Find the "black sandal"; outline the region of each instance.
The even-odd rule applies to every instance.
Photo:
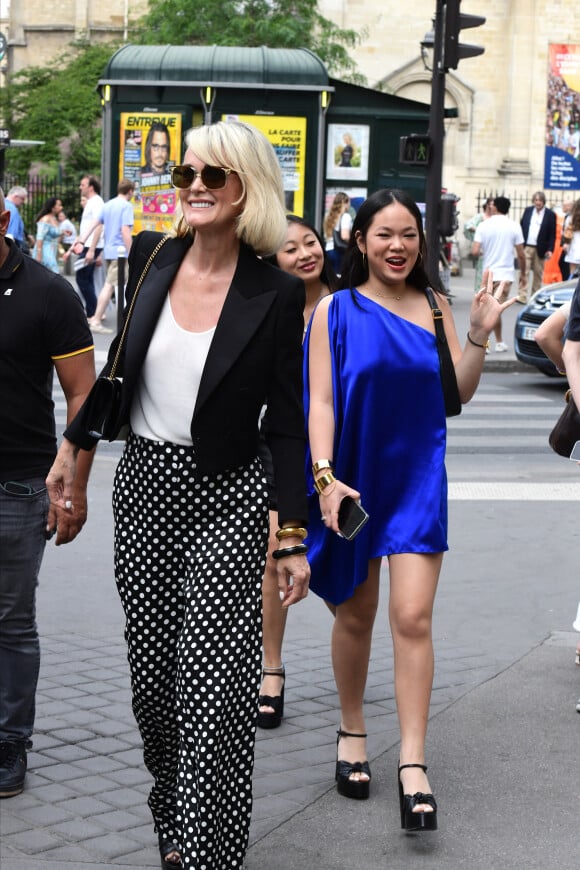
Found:
[[[277,696],[259,695],[258,702],[260,706],[268,706],[273,708],[272,711],[258,711],[257,726],[263,729],[271,729],[279,727],[283,718],[284,708],[285,668],[283,664],[279,667],[275,668],[262,667],[262,678],[265,676],[280,676],[282,680],[281,694]]]
[[[401,828],[408,831],[437,830],[437,804],[433,794],[417,792],[413,795],[405,794],[403,788],[400,776],[401,771],[407,768],[421,768],[426,774],[427,766],[420,764],[406,764],[398,766],[398,781],[401,821]],[[432,812],[414,812],[414,808],[421,803],[432,807]]]
[[[178,870],[183,867],[179,848],[177,847],[172,839],[166,839],[160,835],[159,840],[159,848],[161,860],[161,866],[162,870]],[[169,860],[168,856],[175,852],[177,856],[177,860]]]
[[[337,733],[337,755],[335,779],[337,783],[337,790],[339,794],[354,799],[368,799],[370,792],[370,785],[371,773],[368,761],[353,763],[338,759],[338,747],[341,737],[349,737],[365,739],[367,734],[352,733],[344,731],[340,727]],[[364,773],[369,779],[362,780],[360,779],[356,780],[350,778],[353,773]]]

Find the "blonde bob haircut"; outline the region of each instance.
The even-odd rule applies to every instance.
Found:
[[[237,222],[236,234],[239,239],[249,245],[259,256],[270,256],[279,250],[286,238],[287,226],[282,177],[273,147],[262,133],[250,125],[232,120],[189,129],[185,137],[186,149],[190,150],[207,165],[220,166],[235,171],[241,182],[242,194],[238,202],[243,206]],[[193,232],[179,212],[174,232],[179,238]]]

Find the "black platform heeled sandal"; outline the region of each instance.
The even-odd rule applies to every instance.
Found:
[[[401,828],[408,831],[437,830],[437,804],[433,794],[417,792],[413,795],[405,794],[400,775],[401,771],[408,768],[420,768],[426,773],[428,768],[422,764],[403,764],[398,767],[398,781],[401,821]],[[414,812],[415,807],[422,804],[432,806],[432,812]]]
[[[161,860],[161,866],[162,870],[178,870],[183,867],[183,863],[181,859],[180,850],[175,844],[173,840],[164,838],[160,835],[159,840],[159,848]],[[169,860],[169,856],[174,852],[177,856],[177,860]]]
[[[354,799],[368,799],[370,792],[370,785],[371,773],[368,761],[353,763],[338,759],[338,748],[341,737],[348,737],[365,739],[368,734],[352,733],[343,730],[340,727],[337,733],[337,751],[336,772],[335,777],[337,784],[337,790],[339,794]],[[369,778],[364,780],[350,778],[355,773],[364,774]]]
[[[283,664],[279,667],[275,668],[262,667],[262,678],[265,676],[278,676],[282,678],[281,694],[277,696],[259,695],[258,702],[260,707],[265,706],[272,707],[272,711],[258,711],[257,726],[263,729],[272,729],[280,726],[284,712],[285,668]]]

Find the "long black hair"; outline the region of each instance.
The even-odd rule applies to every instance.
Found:
[[[422,291],[429,286],[440,286],[433,284],[426,272],[427,249],[421,213],[414,199],[401,189],[388,189],[377,190],[363,202],[354,219],[350,239],[344,254],[339,288],[353,288],[367,281],[369,276],[368,263],[361,253],[356,240],[358,234],[364,242],[374,215],[387,206],[398,203],[408,210],[415,220],[419,236],[419,255],[415,264],[407,279],[409,284]]]
[[[35,219],[36,223],[43,217],[51,213],[54,207],[58,201],[62,201],[60,197],[51,197],[45,201]]]
[[[304,218],[294,214],[287,214],[286,219],[288,224],[294,223],[303,226],[314,234],[320,245],[323,253],[323,266],[320,277],[322,283],[328,287],[330,293],[337,289],[338,280],[326,251],[325,246],[320,234],[312,224]],[[269,257],[265,258],[268,262],[279,267],[276,254]]]

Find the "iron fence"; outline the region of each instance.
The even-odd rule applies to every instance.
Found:
[[[5,196],[13,186],[23,186],[28,192],[28,198],[20,210],[27,234],[36,236],[36,217],[47,199],[54,197],[60,199],[67,217],[75,222],[79,223],[82,210],[79,191],[79,178],[63,177],[56,179],[52,179],[40,176],[20,176],[9,173],[5,173],[3,189]]]
[[[532,193],[525,192],[520,190],[511,193],[508,191],[490,188],[489,191],[485,189],[478,191],[475,212],[473,213],[478,213],[482,211],[484,202],[488,197],[503,196],[508,198],[511,202],[510,211],[510,215],[513,220],[519,220],[523,212],[526,207],[532,205]],[[580,191],[558,190],[548,190],[544,192],[546,196],[546,204],[553,209],[558,209],[562,207],[562,202],[570,198],[575,199],[580,198]],[[465,215],[465,220],[470,220],[472,213]]]

